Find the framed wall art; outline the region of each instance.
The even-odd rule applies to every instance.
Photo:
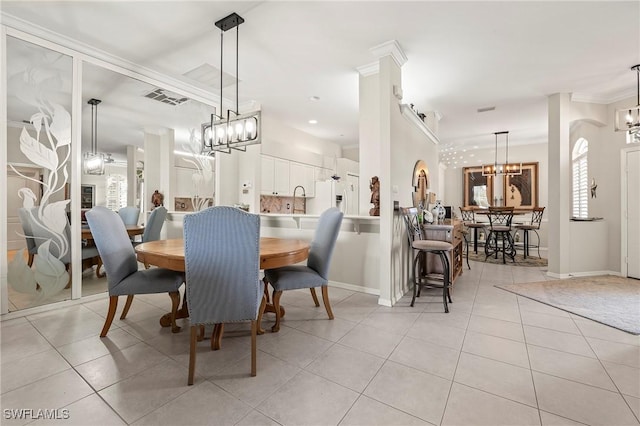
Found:
[[[491,201],[493,198],[493,176],[482,176],[482,166],[476,166],[474,167],[467,167],[463,168],[464,191],[463,198],[464,207],[472,206],[476,206],[485,208],[491,205]]]
[[[504,178],[503,193],[504,205],[511,207],[525,209],[530,209],[538,206],[538,162],[533,163],[522,163],[522,175],[506,175]]]

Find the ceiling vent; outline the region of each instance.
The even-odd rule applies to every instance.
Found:
[[[179,95],[175,93],[158,88],[149,93],[146,94],[145,97],[167,104],[175,106],[181,105],[189,100],[189,98]]]
[[[208,63],[205,63],[183,74],[184,76],[197,81],[209,87],[220,90],[220,69]],[[235,77],[223,71],[222,87],[224,88],[235,85],[236,81]]]

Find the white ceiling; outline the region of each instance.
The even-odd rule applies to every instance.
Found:
[[[206,63],[219,68],[220,32],[212,23],[234,11],[247,21],[240,26],[240,102],[257,101],[264,111],[293,127],[346,146],[358,143],[358,68],[376,60],[368,49],[390,40],[397,40],[409,58],[402,70],[404,102],[414,104],[419,111],[438,111],[443,116],[438,133],[443,144],[468,147],[494,144],[494,131],[509,130],[511,144],[547,142],[546,96],[559,92],[568,92],[606,103],[635,95],[635,76],[629,67],[640,62],[640,1],[536,2],[413,2],[357,1],[349,2],[271,1],[262,2],[116,1],[105,2],[85,1],[1,1],[0,10],[130,61],[178,77]],[[233,31],[228,31],[224,71],[235,75]],[[496,106],[495,112],[477,113],[477,108]],[[310,101],[310,96],[318,96],[320,101]],[[319,124],[308,124],[309,119],[317,120]],[[233,98],[230,89],[223,96]]]

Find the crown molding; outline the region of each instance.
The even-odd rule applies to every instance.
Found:
[[[636,96],[636,91],[632,88],[624,90],[609,96],[600,96],[583,93],[575,92],[571,94],[571,102],[579,102],[599,104],[607,105],[627,99]]]
[[[167,75],[96,48],[83,42],[55,32],[43,27],[4,12],[0,12],[0,22],[7,27],[7,35],[16,37],[40,44],[33,37],[40,39],[47,43],[51,43],[63,49],[63,53],[70,55],[79,54],[84,57],[80,58],[107,68],[118,73],[135,78],[142,76],[155,81],[151,84],[157,85],[161,84],[164,89],[170,90],[207,104],[219,104],[219,96],[212,92],[205,90],[193,85],[178,77]],[[52,49],[59,50],[55,46],[51,46]]]
[[[422,131],[433,144],[438,145],[440,144],[440,140],[433,132],[417,115],[415,111],[410,108],[408,104],[400,104],[400,109],[403,116],[415,125],[418,129]]]
[[[408,61],[408,59],[404,52],[402,48],[396,40],[391,40],[370,48],[370,52],[377,58],[379,59],[385,56],[391,56],[398,66],[401,67]]]
[[[356,68],[360,75],[364,77],[374,75],[379,73],[379,61],[375,62],[360,66]]]

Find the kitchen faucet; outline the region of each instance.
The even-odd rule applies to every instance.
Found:
[[[304,197],[306,197],[306,193],[304,187],[300,185],[299,185],[294,188],[293,195],[292,209],[291,213],[294,214],[297,212],[301,212],[303,214],[307,213],[306,212],[306,201]],[[296,210],[296,202],[295,204],[296,198],[296,192],[298,188],[302,189],[303,204],[303,208],[300,210],[301,209]]]

